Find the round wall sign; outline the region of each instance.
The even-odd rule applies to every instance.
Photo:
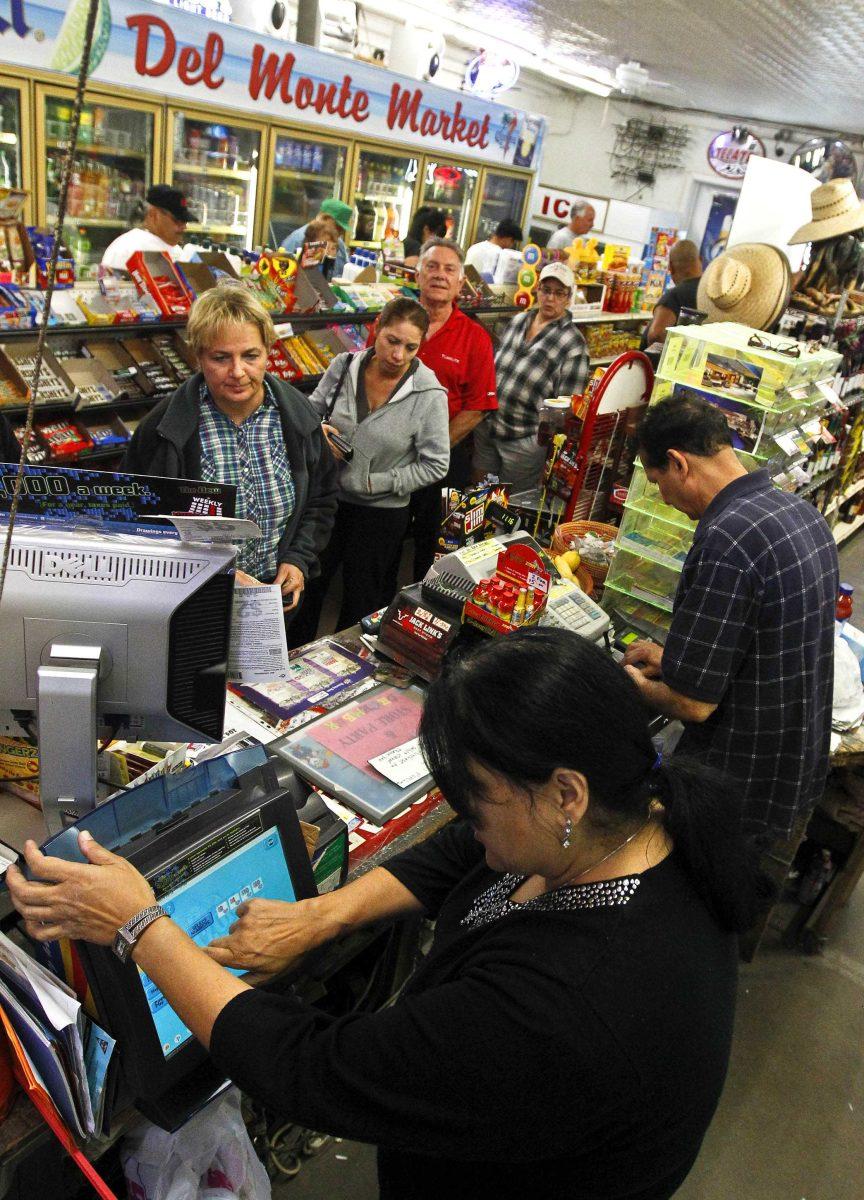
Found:
[[[719,134],[710,142],[707,153],[709,165],[718,174],[727,179],[736,180],[743,179],[750,156],[754,154],[765,157],[765,147],[761,139],[744,129],[733,129]]]

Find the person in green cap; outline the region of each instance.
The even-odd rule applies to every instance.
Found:
[[[316,220],[328,220],[335,225],[333,238],[337,246],[335,265],[333,273],[335,277],[340,277],[348,260],[348,252],[343,236],[349,230],[353,212],[351,205],[334,198],[329,198],[322,201]],[[293,253],[299,251],[304,243],[309,222],[290,233],[282,242],[281,249]]]

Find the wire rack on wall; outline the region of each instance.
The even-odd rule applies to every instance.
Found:
[[[623,124],[616,126],[615,143],[610,154],[612,178],[653,185],[657,171],[681,167],[683,153],[689,141],[690,134],[687,126],[673,126],[660,121],[649,121],[638,118],[630,118]]]

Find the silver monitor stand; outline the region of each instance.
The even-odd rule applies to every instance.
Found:
[[[67,825],[96,806],[97,757],[97,689],[101,651],[100,647],[55,643],[50,646],[48,662],[37,669],[37,706],[40,796],[46,828],[49,836],[59,832]]]

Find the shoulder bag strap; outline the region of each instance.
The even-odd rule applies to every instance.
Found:
[[[347,352],[345,362],[337,383],[328,401],[324,419],[325,422],[329,422],[351,366],[353,359],[353,355]]]

